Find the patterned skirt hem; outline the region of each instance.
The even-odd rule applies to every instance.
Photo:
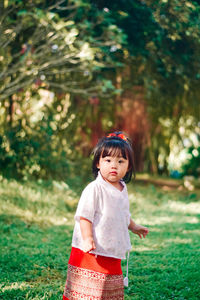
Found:
[[[77,263],[71,264],[74,262],[70,259],[68,266],[67,278],[63,298],[63,300],[124,300],[124,293],[123,276],[121,270],[121,266],[116,268],[115,274],[113,274],[113,270],[111,266],[111,274],[108,272],[99,272],[100,268],[98,266],[98,271],[94,269],[89,269],[85,267],[74,265]],[[94,262],[94,256],[89,254],[85,254],[81,253],[80,255],[86,255],[86,260],[92,260],[94,266],[97,266]],[[111,263],[107,265],[112,265],[112,257],[110,262]],[[108,262],[106,258],[106,265]],[[104,270],[105,266],[101,269]],[[104,260],[103,256],[101,259]],[[91,263],[88,264],[91,266]]]
[[[113,275],[105,274],[85,269],[69,265],[68,266],[67,280],[64,292],[64,296],[72,300],[82,299],[87,300],[114,300],[118,299],[119,300],[124,299],[123,276],[121,275]]]

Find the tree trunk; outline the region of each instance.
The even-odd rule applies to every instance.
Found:
[[[148,134],[148,148],[150,163],[150,169],[152,170],[150,170],[153,174],[157,174],[158,172],[156,159],[154,153],[152,142],[151,139],[153,138],[149,135],[151,134]]]
[[[120,98],[118,105],[118,113],[115,127],[125,132],[129,136],[132,141],[133,145],[135,165],[136,172],[144,172],[144,155],[145,149],[147,142],[147,133],[149,130],[149,124],[147,116],[146,105],[144,98],[144,89],[140,86],[135,86],[130,90],[126,90]]]
[[[0,17],[3,15],[4,11],[4,2],[6,1],[2,0],[0,2]]]
[[[13,125],[14,107],[14,101],[12,96],[9,96],[9,100],[8,115],[8,119],[7,117],[10,127],[11,129]]]

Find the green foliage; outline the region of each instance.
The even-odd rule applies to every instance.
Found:
[[[118,92],[110,79],[101,75],[101,70],[115,65],[113,58],[109,55],[111,46],[121,42],[124,37],[121,31],[112,23],[112,19],[106,18],[104,12],[96,11],[94,7],[82,1],[70,1],[66,3],[57,1],[46,4],[39,0],[33,6],[30,1],[17,1],[3,2],[0,18],[1,24],[0,81],[0,133],[2,140],[0,144],[0,157],[1,173],[6,176],[13,176],[19,178],[50,178],[67,179],[76,177],[76,171],[80,172],[75,164],[76,158],[83,159],[84,149],[89,153],[91,149],[90,141],[92,129],[88,127],[88,122],[92,123],[97,121],[101,113],[107,110],[102,122],[104,129],[108,128],[107,123],[111,118],[113,101],[110,97]],[[98,97],[101,102],[98,108],[93,105],[90,97]],[[87,136],[85,145],[82,145],[83,136]],[[81,170],[88,169],[86,165]]]
[[[168,164],[169,162],[169,169],[172,175],[182,177],[186,175],[194,176],[199,177],[200,172],[199,168],[200,156],[200,150],[199,152],[200,144],[200,136],[199,134],[200,130],[199,126],[200,124],[196,122],[195,118],[190,116],[186,119],[182,118],[178,121],[180,122],[176,122],[178,128],[171,133],[170,144],[170,154]]]
[[[189,157],[188,159],[182,166],[183,171],[183,175],[191,175],[197,177],[199,177],[200,173],[200,147],[197,148],[189,147],[187,151],[188,157]]]
[[[14,299],[49,299],[56,300],[62,298],[66,277],[68,259],[70,254],[72,233],[74,221],[73,216],[79,195],[75,194],[70,187],[59,181],[48,182],[42,181],[21,183],[14,180],[8,180],[1,178],[0,187],[0,204],[1,216],[0,237],[2,250],[1,263],[4,267],[1,270],[1,288],[0,297],[7,300]],[[132,234],[131,238],[133,248],[130,254],[129,267],[129,287],[125,289],[125,299],[135,300],[140,299],[144,300],[151,299],[189,299],[194,300],[199,298],[199,283],[197,279],[199,275],[199,233],[198,228],[199,208],[199,191],[193,191],[193,193],[176,191],[167,192],[152,185],[146,186],[129,184],[129,191],[132,216],[135,221],[149,227],[150,232],[144,241]],[[123,260],[123,271],[125,275],[126,263]]]
[[[74,165],[77,159],[85,160],[99,136],[123,124],[119,114],[123,107],[123,99],[119,96],[125,91],[133,90],[134,85],[141,87],[148,111],[149,129],[146,145],[145,164],[152,170],[167,173],[173,140],[175,135],[178,143],[183,141],[179,133],[180,118],[189,119],[192,115],[197,123],[199,116],[199,72],[200,68],[198,54],[200,49],[199,36],[199,17],[200,7],[198,1],[166,1],[162,0],[154,1],[95,1],[91,0],[57,1],[32,1],[13,1],[1,1],[0,22],[0,101],[0,156],[1,172],[7,176],[46,178],[53,177],[61,179],[71,176],[77,177]],[[163,122],[167,123],[170,119],[169,126],[163,126]],[[86,165],[83,169],[88,170]]]
[[[192,102],[196,103],[198,84],[199,80],[198,76],[199,72],[199,66],[198,53],[200,45],[199,42],[199,15],[200,7],[198,2],[194,1],[179,1],[175,0],[171,1],[127,1],[119,0],[114,3],[107,1],[90,1],[97,4],[99,8],[106,11],[110,18],[114,19],[116,26],[122,30],[126,37],[123,41],[122,48],[122,54],[119,58],[131,69],[130,76],[123,77],[123,83],[129,86],[140,83],[139,84],[144,85],[147,90],[147,95],[151,105],[158,109],[160,108],[159,113],[164,114],[163,105],[168,101],[171,107],[176,97],[183,97],[186,93]]]
[[[41,85],[47,89],[74,94],[90,95],[96,93],[107,93],[107,89],[102,90],[102,85],[96,80],[96,76],[102,68],[107,66],[108,63],[114,66],[114,62],[109,55],[105,56],[105,52],[108,54],[111,44],[120,43],[123,38],[121,33],[116,26],[110,24],[109,28],[103,25],[99,26],[99,22],[102,18],[102,14],[98,11],[94,16],[98,16],[99,20],[94,21],[93,16],[94,10],[89,5],[85,5],[82,1],[77,1],[73,4],[55,1],[51,4],[42,5],[44,1],[37,1],[34,6],[28,1],[14,1],[5,6],[0,16],[1,26],[1,36],[0,83],[0,99],[4,99],[22,90],[29,89],[32,84]],[[86,19],[87,12],[91,16],[91,20]],[[99,38],[99,28],[101,32]]]
[[[79,163],[76,162],[77,156],[77,152],[72,153],[72,151],[68,145],[60,145],[59,139],[56,139],[56,134],[52,131],[50,126],[40,127],[40,131],[30,135],[26,132],[24,133],[23,129],[16,128],[9,132],[7,132],[7,136],[0,137],[0,162],[1,174],[9,178],[16,178],[25,180],[30,179],[48,179],[63,180],[66,182],[73,183],[79,191],[80,188],[80,178],[87,178],[91,172],[90,169],[91,161],[87,158],[79,157]],[[80,163],[83,166],[80,168]]]
[[[4,152],[0,159],[0,164],[3,175],[9,177],[13,177],[26,179],[30,177],[35,178],[50,178],[54,174],[56,178],[63,179],[67,177],[68,171],[68,164],[66,156],[66,153],[61,153],[59,158],[52,152],[57,150],[56,149],[52,149],[51,145],[52,145],[51,137],[45,133],[38,135],[30,135],[24,132],[23,128],[13,128],[12,131],[8,131],[6,136],[3,137],[4,142],[1,145],[1,152]]]

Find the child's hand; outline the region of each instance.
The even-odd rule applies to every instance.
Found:
[[[92,250],[96,249],[96,247],[94,241],[92,237],[90,237],[86,238],[83,242],[83,252],[87,253],[88,252]]]
[[[142,239],[142,235],[144,239],[149,232],[148,228],[140,225],[134,224],[136,225],[132,228],[132,232],[136,234]]]

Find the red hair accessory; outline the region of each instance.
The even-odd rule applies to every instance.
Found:
[[[128,141],[126,137],[123,133],[111,133],[106,136],[107,138],[118,137],[127,142]]]

